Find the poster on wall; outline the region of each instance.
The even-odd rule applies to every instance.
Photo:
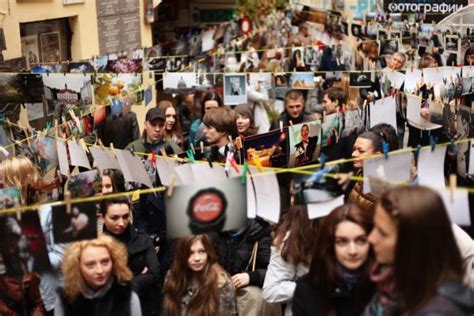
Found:
[[[48,33],[40,34],[41,54],[42,58],[41,59],[42,62],[47,63],[52,62],[50,63],[60,62],[61,57],[60,36],[59,32],[52,32]]]
[[[39,57],[38,36],[36,35],[28,35],[30,36],[25,36],[21,38],[22,55],[26,58],[29,67],[33,64],[37,64],[39,61]]]
[[[429,1],[421,0],[384,0],[384,11],[391,14],[396,13],[400,13],[404,14],[424,12],[426,13],[426,19],[425,23],[429,23],[433,21],[437,22],[441,21],[445,17],[455,12],[463,7],[468,5],[468,0],[433,0]]]

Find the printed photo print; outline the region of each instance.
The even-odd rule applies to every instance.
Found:
[[[319,121],[310,122],[291,126],[289,128],[289,167],[295,167],[310,164],[317,161],[318,159],[321,146],[321,125]]]
[[[284,167],[288,165],[288,129],[284,127],[283,132],[279,130],[272,131],[247,138],[244,141],[244,150],[247,161],[251,164],[255,165],[254,158],[257,155],[260,162],[263,167]]]
[[[96,202],[84,202],[86,203],[71,204],[71,213],[68,215],[66,205],[55,206],[52,210],[53,236],[55,243],[64,243],[88,239],[93,239],[97,237],[97,206]]]

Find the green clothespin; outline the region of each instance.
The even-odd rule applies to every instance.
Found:
[[[47,122],[46,125],[46,134],[48,134],[51,128],[51,122]]]
[[[191,149],[189,149],[188,151],[187,149],[187,153],[186,151],[188,158],[192,161],[190,162],[195,163],[195,158],[193,153]]]
[[[245,162],[244,164],[242,173],[241,178],[241,184],[246,184],[246,177],[248,170],[248,162]]]

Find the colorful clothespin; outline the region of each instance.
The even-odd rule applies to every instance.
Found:
[[[432,135],[430,135],[430,141],[431,151],[433,152],[435,150],[437,139],[437,137],[435,137]]]
[[[48,134],[51,128],[51,122],[47,122],[46,125],[46,134]]]
[[[242,143],[242,139],[239,135],[236,139],[235,144],[238,151],[239,149],[239,152],[242,148],[243,147]]]
[[[452,155],[456,154],[456,144],[453,138],[452,140],[451,138],[450,142],[449,149],[448,149],[450,154],[454,154]]]
[[[257,168],[259,171],[263,171],[263,167],[259,157],[258,155],[254,155],[253,158],[253,163]]]
[[[190,147],[194,155],[195,154],[196,154],[194,146],[191,142],[190,145]]]
[[[322,168],[313,174],[308,180],[310,182],[316,182],[314,183],[320,182],[321,178],[330,172],[331,170],[331,168],[329,167],[325,167],[323,168]]]
[[[175,184],[176,178],[175,174],[172,174],[170,177],[169,184],[167,190],[167,197],[171,197],[172,196]]]
[[[455,191],[457,184],[457,178],[456,174],[450,174],[449,180],[450,192],[450,197],[451,203],[454,203]]]
[[[246,184],[246,181],[248,169],[248,162],[245,162],[244,164],[242,173],[241,178],[241,184]]]
[[[190,162],[195,163],[195,158],[192,150],[190,149],[186,151],[187,157],[192,161]]]
[[[415,151],[416,157],[418,157],[420,153],[421,148],[422,148],[421,144],[418,144]]]
[[[383,150],[383,152],[385,159],[388,159],[389,157],[389,146],[388,141],[387,143],[384,139],[382,146]]]
[[[71,193],[70,191],[66,189],[64,193],[64,200],[66,204],[66,210],[67,214],[71,214]]]
[[[321,165],[321,169],[324,169],[325,168],[325,164],[328,158],[324,153],[321,153],[320,156],[319,160]]]
[[[155,167],[156,169],[156,149],[153,149],[151,153],[151,158],[150,160],[154,168]]]

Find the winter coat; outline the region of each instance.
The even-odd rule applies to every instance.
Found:
[[[249,220],[249,224],[245,230],[233,238],[230,232],[225,232],[213,233],[209,235],[215,248],[219,264],[232,276],[239,273],[247,272],[249,275],[249,285],[253,285],[262,288],[268,264],[270,259],[272,238],[271,240],[271,228],[268,224],[260,222],[256,220]],[[258,244],[255,271],[252,271],[252,267],[249,263],[254,245],[257,241]]]
[[[292,306],[291,301],[292,301],[296,286],[296,280],[307,273],[308,273],[308,266],[302,263],[294,264],[283,259],[281,255],[281,250],[272,245],[270,262],[268,266],[263,287],[263,298],[269,303],[287,303],[284,316],[292,316]]]
[[[35,272],[30,274],[26,274],[21,277],[16,277],[4,275],[0,275],[0,315],[5,316],[18,316],[22,315],[31,316],[41,316],[45,315],[45,311],[39,290],[39,285],[40,281],[39,277]],[[20,285],[19,278],[21,278],[21,283]]]
[[[132,289],[136,292],[140,299],[143,315],[151,315],[156,314],[158,308],[157,304],[160,293],[159,282],[160,268],[154,246],[149,236],[143,232],[137,230],[130,226],[126,232],[121,235],[115,235],[109,232],[104,225],[104,233],[114,237],[126,245],[128,254],[128,265],[134,276],[131,281]],[[147,270],[144,274],[143,272],[146,267]]]
[[[453,233],[462,258],[463,258],[465,268],[464,281],[465,284],[472,289],[474,289],[474,243],[471,237],[464,231],[460,227],[455,224],[452,224]]]
[[[436,295],[431,298],[429,302],[415,312],[411,313],[412,316],[430,316],[434,315],[439,316],[466,316],[474,314],[474,290],[470,289],[455,281],[444,281],[438,289]]]
[[[69,302],[62,289],[59,291],[59,295],[56,301],[56,306],[54,312],[55,316],[81,316],[85,315],[90,316],[112,315],[117,316],[142,316],[140,305],[137,295],[132,290],[130,284],[122,285],[112,279],[102,288],[96,292],[89,289],[79,295],[73,302]]]
[[[373,214],[375,210],[375,205],[377,201],[376,196],[370,193],[363,194],[363,183],[358,180],[350,192],[347,197],[347,203],[352,203]],[[358,172],[357,175],[361,175],[361,172]]]
[[[298,280],[297,283],[293,299],[292,310],[294,316],[302,316],[306,315],[311,316],[323,316],[322,302],[321,302],[318,294],[321,289],[317,288],[312,281],[309,274],[307,274]],[[337,316],[356,316],[353,293],[344,283],[338,282],[334,288],[330,290],[329,300],[330,307],[334,308]]]

